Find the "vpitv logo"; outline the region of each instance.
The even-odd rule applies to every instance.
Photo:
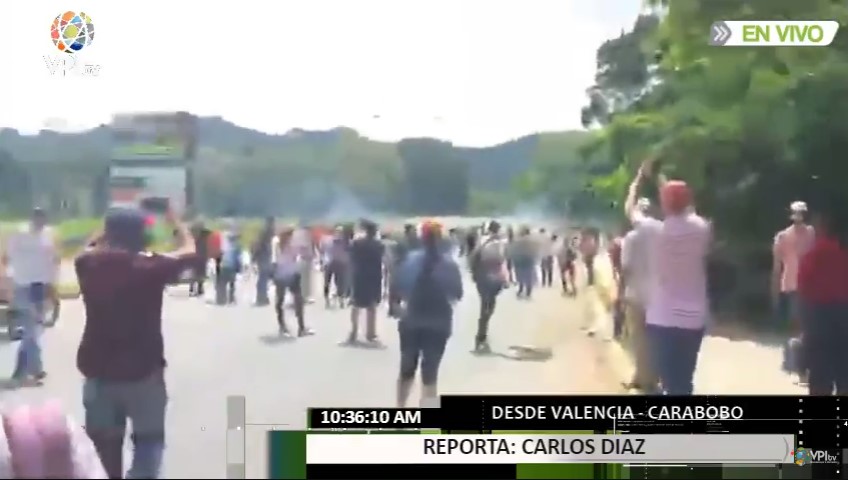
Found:
[[[807,465],[813,463],[837,463],[837,454],[829,452],[825,450],[815,450],[807,449],[803,447],[800,447],[792,453],[795,464],[801,466]]]
[[[84,76],[97,76],[100,70],[100,65],[83,63],[78,56],[81,51],[92,43],[94,38],[94,25],[90,16],[83,12],[66,11],[54,18],[51,27],[51,38],[54,45],[61,53],[60,55],[48,55],[44,56],[45,63],[51,75],[67,76],[71,75]]]

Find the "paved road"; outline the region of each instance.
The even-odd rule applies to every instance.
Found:
[[[303,428],[307,406],[392,406],[398,357],[394,320],[382,319],[382,335],[388,347],[381,351],[338,347],[348,328],[348,311],[328,311],[318,304],[308,307],[308,318],[318,335],[283,344],[276,341],[276,327],[271,309],[250,307],[245,295],[238,306],[218,307],[187,297],[184,289],[176,289],[167,295],[164,317],[170,398],[165,474],[171,478],[223,478],[225,463],[225,400],[228,395],[246,396],[248,428],[247,447],[248,478],[264,477],[265,459],[264,433],[272,424]],[[511,291],[503,295],[492,326],[493,349],[503,349],[512,344],[541,343],[559,348],[553,360],[543,363],[516,361],[496,356],[478,357],[471,355],[477,307],[476,292],[472,292],[458,305],[457,330],[448,347],[441,379],[442,391],[454,393],[595,393],[614,392],[616,383],[596,352],[602,350],[577,331],[578,316],[572,303],[551,290],[541,292],[533,302],[518,302]],[[44,387],[0,392],[3,404],[58,397],[76,417],[81,418],[81,379],[75,367],[75,354],[83,321],[80,301],[67,301],[59,324],[46,333],[44,340],[45,360],[50,376]],[[11,371],[15,345],[0,344],[0,369]]]

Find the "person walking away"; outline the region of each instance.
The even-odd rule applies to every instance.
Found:
[[[187,227],[169,210],[165,220],[176,229],[177,250],[165,255],[144,252],[149,238],[145,229],[144,216],[140,211],[132,209],[116,209],[107,213],[102,236],[93,242],[93,246],[76,258],[75,266],[85,312],[83,332],[77,355],[77,365],[84,378],[82,395],[85,412],[85,428],[95,446],[109,478],[123,478],[123,445],[128,422],[132,427],[133,456],[127,478],[159,478],[165,446],[165,414],[168,401],[164,371],[167,365],[164,354],[162,323],[163,294],[167,285],[176,281],[183,272],[197,263],[194,241]]]
[[[507,227],[505,254],[505,265],[508,277],[507,279],[509,284],[512,285],[516,283],[515,268],[514,269],[515,243],[515,233],[513,227]]]
[[[420,368],[422,388],[420,406],[426,408],[438,406],[438,392],[437,381],[441,363],[447,342],[452,333],[453,307],[463,296],[462,280],[458,265],[451,257],[440,250],[441,225],[434,223],[429,223],[422,226],[423,249],[411,253],[400,266],[395,277],[395,290],[399,293],[406,308],[398,324],[401,360],[397,389],[397,407],[402,408],[406,407],[416,373]]]
[[[635,369],[631,380],[623,386],[629,390],[639,390],[648,394],[656,393],[658,389],[658,383],[652,367],[649,345],[646,338],[645,308],[650,297],[649,289],[651,280],[650,265],[648,261],[649,254],[644,237],[644,231],[633,229],[622,239],[622,267],[621,276],[623,287],[622,303],[627,336],[626,340],[634,357]],[[645,215],[649,204],[641,201],[637,207]]]
[[[205,283],[207,275],[207,270],[209,258],[209,238],[212,232],[207,228],[202,220],[198,220],[192,228],[192,233],[195,243],[195,249],[198,259],[198,263],[193,270],[193,277],[190,286],[189,294],[193,297],[203,297],[205,294]]]
[[[536,282],[536,276],[537,256],[535,240],[532,236],[529,227],[522,227],[519,232],[519,237],[513,240],[511,254],[513,269],[518,286],[518,290],[516,296],[520,299],[530,299]]]
[[[595,285],[595,260],[599,247],[599,240],[600,234],[597,228],[592,227],[588,227],[581,230],[579,241],[579,249],[586,269],[587,279],[587,286],[591,287]]]
[[[404,262],[409,253],[418,249],[420,245],[420,240],[415,226],[411,224],[405,224],[403,228],[403,236],[397,243],[394,255],[395,265],[396,268]],[[400,312],[400,305],[401,299],[398,293],[393,291],[393,289],[390,285],[388,315],[391,317],[397,318]]]
[[[382,297],[385,299],[389,299],[389,292],[391,291],[392,279],[396,264],[395,256],[397,241],[392,236],[391,232],[387,230],[381,234],[381,239],[384,248],[383,265],[383,272],[384,272]]]
[[[314,266],[315,254],[314,245],[308,227],[301,226],[295,230],[292,241],[294,246],[300,250],[301,260],[301,290],[306,304],[314,303],[314,298],[312,298],[312,283],[313,279],[312,274]]]
[[[545,229],[541,229],[540,240],[541,269],[542,287],[551,287],[553,284],[553,279],[554,261],[555,247],[557,240],[557,235],[553,234],[548,236]]]
[[[335,286],[335,293],[340,307],[344,306],[349,264],[349,244],[342,226],[338,226],[333,234],[329,239],[325,239],[324,249],[325,253],[324,258],[324,277],[323,292],[325,301],[325,305],[328,309],[331,304],[331,285]]]
[[[290,337],[290,332],[285,321],[285,293],[290,292],[293,298],[294,310],[298,325],[298,337],[313,335],[312,331],[305,326],[304,309],[305,300],[301,289],[302,285],[301,279],[302,271],[302,249],[293,243],[294,228],[287,227],[280,232],[274,245],[273,266],[274,264],[273,278],[276,294],[274,306],[280,335],[286,337]]]
[[[834,395],[843,396],[848,395],[848,310],[848,217],[841,202],[823,203],[815,219],[816,238],[810,250],[801,258],[798,271],[797,290],[804,314],[801,323],[803,349],[808,373],[807,385],[809,394],[817,396]]]
[[[239,233],[233,230],[225,233],[222,248],[222,255],[221,270],[219,278],[216,282],[216,303],[219,305],[232,304],[236,303],[236,281],[242,269],[243,255],[243,250]]]
[[[222,236],[220,230],[212,230],[209,235],[208,250],[210,258],[212,258],[214,266],[214,273],[216,281],[220,274],[222,249]]]
[[[629,228],[625,228],[618,234],[609,234],[607,238],[607,252],[612,269],[613,279],[614,282],[618,283],[621,273],[621,243]]]
[[[18,316],[18,325],[21,329],[21,336],[12,377],[13,382],[21,384],[41,384],[46,375],[43,365],[41,341],[45,319],[45,305],[57,280],[60,261],[59,251],[53,231],[48,225],[47,216],[44,210],[37,208],[32,211],[28,225],[15,234],[9,239],[3,262],[10,274],[13,283],[12,304]]]
[[[476,228],[472,227],[468,228],[465,237],[465,255],[470,256],[476,249],[478,241],[478,236]]]
[[[273,271],[273,267],[271,262],[272,252],[272,244],[275,234],[275,219],[269,216],[265,220],[264,225],[256,241],[251,250],[251,259],[257,268],[255,306],[265,306],[270,304],[268,289],[271,279]]]
[[[557,263],[558,263],[563,295],[576,295],[577,289],[576,280],[575,263],[577,259],[577,255],[575,250],[572,246],[571,241],[565,236],[559,244],[557,248]]]
[[[365,338],[367,343],[373,346],[379,346],[379,341],[376,329],[376,311],[382,296],[382,270],[384,254],[384,247],[382,243],[377,237],[377,225],[370,221],[362,221],[364,236],[353,241],[351,248],[352,290],[351,329],[347,340],[348,344],[358,344],[359,320],[360,310],[365,310],[366,316]]]
[[[490,320],[495,311],[497,298],[501,291],[507,286],[508,276],[505,265],[506,261],[506,244],[500,236],[501,227],[499,223],[493,220],[489,223],[488,230],[489,236],[472,252],[469,263],[472,277],[480,297],[480,311],[475,339],[475,353],[482,354],[490,353],[491,349],[488,338]]]
[[[693,379],[709,313],[706,264],[711,238],[711,225],[695,212],[691,190],[683,180],[667,181],[660,172],[658,180],[663,220],[648,217],[635,207],[637,194],[643,180],[650,173],[651,163],[649,159],[640,168],[629,189],[624,210],[646,243],[651,278],[646,313],[646,332],[653,359],[654,370],[665,393],[671,395],[691,395],[693,391]]]

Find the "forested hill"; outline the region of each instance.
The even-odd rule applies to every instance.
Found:
[[[369,209],[415,211],[420,202],[415,195],[444,197],[426,208],[446,213],[464,213],[471,211],[509,209],[520,200],[521,194],[515,187],[517,180],[528,171],[537,156],[541,137],[562,135],[555,133],[534,134],[491,147],[481,148],[458,147],[435,139],[415,138],[393,143],[370,140],[352,129],[341,127],[325,131],[294,130],[282,135],[269,134],[239,126],[219,117],[200,117],[198,123],[200,150],[198,168],[200,205],[210,213],[239,212],[254,214],[272,204],[289,211],[321,211],[327,198],[352,198]],[[23,135],[12,129],[0,129],[0,189],[19,193],[0,206],[0,212],[13,213],[36,197],[40,202],[69,204],[83,213],[102,204],[104,173],[109,158],[111,131],[106,125],[78,133],[59,133],[45,130],[36,135]],[[583,132],[562,132],[570,138],[585,138]],[[561,155],[576,157],[576,142],[573,147]],[[422,191],[410,194],[410,183]],[[37,179],[30,174],[37,170]]]

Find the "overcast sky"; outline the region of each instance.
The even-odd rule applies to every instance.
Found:
[[[579,111],[595,71],[595,52],[599,44],[633,23],[640,7],[640,0],[252,0],[231,1],[149,0],[138,2],[91,0],[61,2],[57,0],[13,1],[5,6],[4,32],[8,46],[1,53],[3,74],[0,83],[0,126],[31,132],[44,128],[81,129],[107,122],[113,112],[185,110],[202,115],[218,115],[243,126],[279,134],[293,128],[324,129],[345,125],[373,138],[391,140],[412,136],[437,136],[464,145],[490,145],[534,132],[579,128]],[[46,64],[64,58],[50,40],[52,18],[70,8],[82,10],[93,19],[96,40],[77,55],[77,65],[100,65],[98,77],[51,74]]]

